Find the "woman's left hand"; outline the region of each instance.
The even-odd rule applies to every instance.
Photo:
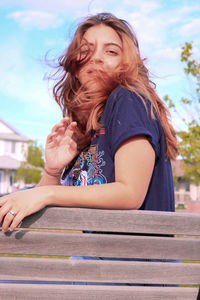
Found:
[[[48,205],[49,193],[47,187],[43,186],[44,187],[39,187],[21,191],[15,192],[0,198],[0,225],[2,222],[2,231],[5,232],[9,229],[12,231],[16,228],[25,217],[38,211]]]

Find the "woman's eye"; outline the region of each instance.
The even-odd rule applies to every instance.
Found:
[[[89,53],[89,50],[82,50],[80,53],[81,56],[86,55]]]
[[[113,55],[118,55],[118,52],[116,50],[110,49],[106,51],[108,54]]]
[[[85,46],[81,48],[79,54],[79,58],[80,60],[85,58],[85,57],[89,55],[90,51],[90,48]]]

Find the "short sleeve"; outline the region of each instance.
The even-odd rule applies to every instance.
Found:
[[[135,136],[141,135],[145,135],[150,142],[155,152],[157,158],[159,155],[160,146],[159,145],[161,126],[159,120],[156,118],[152,118],[151,113],[151,109],[149,100],[144,99],[146,104],[146,108],[141,98],[134,93],[125,89],[126,88],[118,87],[111,93],[107,101],[106,107],[104,113],[104,123],[106,130],[108,141],[110,145],[111,153],[114,158],[114,156],[116,151],[120,145],[128,139]]]

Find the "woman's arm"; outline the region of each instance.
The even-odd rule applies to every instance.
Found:
[[[56,175],[51,175],[46,172],[44,168],[44,171],[41,179],[37,185],[35,186],[38,187],[42,186],[55,185],[60,185],[61,174],[59,174],[55,176]]]
[[[51,188],[52,194],[49,204],[54,205],[76,207],[109,208],[107,209],[138,209],[142,204],[145,198],[147,192],[154,166],[155,160],[155,153],[149,141],[145,137],[139,136],[128,140],[121,145],[116,152],[115,157],[115,182],[107,184],[86,186],[70,187],[61,186],[59,187],[55,186]]]
[[[103,208],[112,209],[138,209],[143,203],[151,178],[155,161],[155,153],[149,141],[144,136],[138,136],[128,140],[121,145],[116,152],[115,157],[115,182],[106,184],[89,186],[68,186],[58,186],[54,185],[48,186],[41,186],[34,189],[14,193],[1,198],[0,201],[0,224],[4,217],[4,220],[2,228],[5,232],[10,225],[10,230],[14,230],[23,218],[39,210],[48,205],[75,207]],[[9,213],[10,209],[15,212],[15,216]]]

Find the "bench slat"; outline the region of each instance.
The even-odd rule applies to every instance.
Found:
[[[73,286],[67,285],[63,286],[49,285],[38,285],[24,284],[20,287],[16,284],[9,284],[9,289],[7,285],[0,285],[0,294],[4,300],[16,299],[37,300],[103,300],[133,300],[131,299],[138,300],[144,299],[153,300],[157,299],[164,300],[197,300],[198,288],[176,288],[164,287],[160,288],[150,287],[116,287],[108,286],[104,287],[96,286]],[[23,297],[26,295],[26,298]]]
[[[0,257],[0,264],[1,268],[0,275],[0,280],[15,280],[50,281],[59,281],[102,282],[129,283],[158,284],[199,284],[200,274],[200,264],[190,263],[172,263],[150,262],[137,262],[94,260],[61,259],[33,258],[24,258]]]
[[[109,210],[73,208],[49,207],[25,219],[20,227],[31,228],[33,232],[22,230],[4,234],[0,232],[0,253],[21,254],[80,256],[92,256],[157,259],[200,260],[200,239],[192,237],[200,235],[200,214],[123,210]],[[151,284],[194,284],[199,285],[200,273],[200,264],[190,263],[131,262],[96,260],[57,259],[43,258],[1,257],[0,262],[0,280],[6,280],[20,279],[61,281],[67,280],[71,281],[120,282],[133,282]],[[51,285],[31,284],[20,284],[6,284],[0,283],[0,297],[5,300],[16,299],[57,299],[88,299],[116,299],[168,299],[197,299],[198,288],[176,287],[153,287],[145,286],[141,287],[117,286]],[[49,231],[45,229],[59,229],[101,231],[110,231],[119,234],[89,234]],[[130,235],[120,235],[119,232],[126,233],[136,233],[158,235],[183,235],[182,238]],[[38,232],[33,229],[39,228]],[[185,236],[190,235],[191,239]],[[46,231],[41,231],[42,227]]]
[[[153,215],[151,211],[125,210],[110,210],[92,209],[76,208],[54,207],[48,207],[35,214],[28,217],[24,220],[21,227],[38,228],[45,228],[66,229],[82,230],[105,231],[128,232],[153,233],[162,234],[172,234],[199,235],[200,231],[199,213],[175,213],[173,216],[171,212],[163,212],[153,211]],[[115,222],[117,218],[118,222]]]
[[[41,255],[78,256],[91,256],[137,258],[166,259],[200,260],[200,239],[194,238],[187,239],[181,238],[157,237],[132,236],[128,235],[94,234],[70,233],[57,232],[15,231],[10,236],[0,233],[0,253],[17,254],[37,254]]]

